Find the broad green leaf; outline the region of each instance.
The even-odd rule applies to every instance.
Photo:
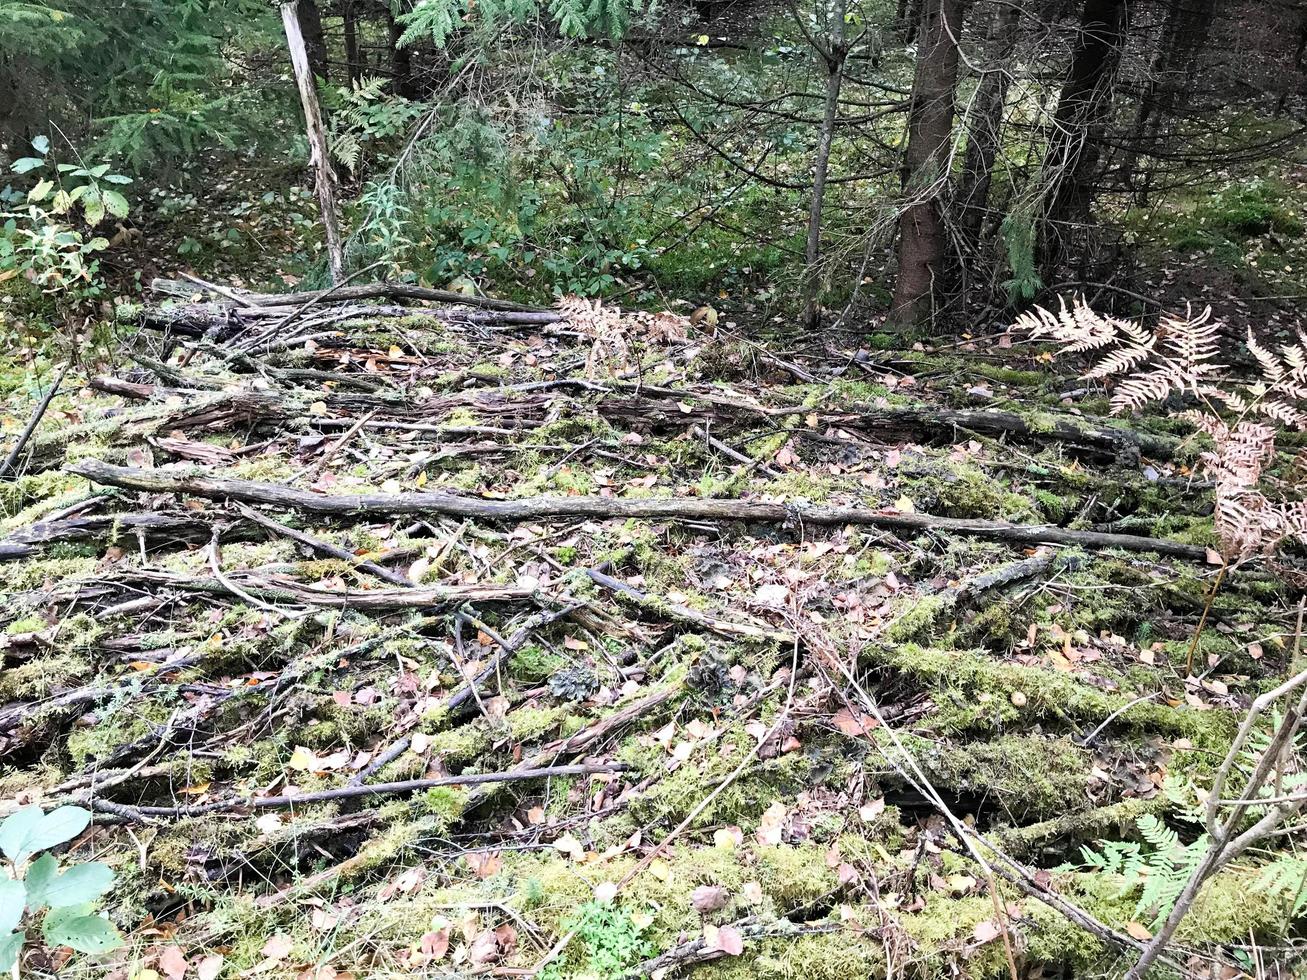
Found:
[[[129,212],[130,206],[126,198],[119,192],[106,188],[101,191],[102,200],[109,213],[118,218],[126,218]]]
[[[49,886],[58,876],[58,860],[52,855],[47,853],[33,861],[26,873],[24,880],[27,890],[27,903],[30,910],[34,912],[48,905],[46,897]]]
[[[21,919],[26,902],[26,887],[22,881],[3,879],[0,883],[0,933],[7,933],[14,929]]]
[[[25,157],[14,161],[11,165],[11,172],[18,174],[23,174],[40,167],[45,163],[42,159],[33,157]]]
[[[92,862],[75,865],[62,874],[58,873],[56,860],[47,853],[33,863],[27,875],[28,901],[30,907],[47,906],[53,908],[61,908],[95,901],[111,887],[114,879],[114,873],[108,866],[98,862]]]
[[[83,209],[86,221],[92,226],[96,225],[105,217],[105,207],[103,202],[97,197],[91,197],[89,194],[83,201]]]
[[[0,851],[13,862],[17,862],[19,854],[28,838],[43,818],[43,809],[39,806],[33,805],[16,811],[0,823]]]
[[[54,187],[54,181],[46,179],[41,181],[37,184],[28,192],[27,199],[30,202],[39,202],[45,199]]]
[[[131,184],[133,182],[132,178],[126,176],[121,174],[106,174],[103,179],[108,182],[121,185]]]
[[[20,952],[25,939],[25,932],[14,932],[6,936],[0,936],[0,973],[7,973],[12,970],[17,961]]]
[[[43,815],[38,807],[30,807],[12,814],[0,828],[0,848],[11,861],[17,863],[35,853],[69,841],[83,831],[90,822],[90,812],[80,807],[64,806]],[[14,823],[21,817],[21,822]]]
[[[97,179],[106,175],[110,168],[110,164],[102,164],[92,168],[90,171],[90,176]]]
[[[73,200],[68,192],[61,188],[55,194],[50,206],[52,211],[57,214],[64,214],[72,207]]]
[[[116,929],[104,918],[96,914],[64,915],[48,914],[43,923],[43,935],[49,945],[68,946],[77,951],[92,954],[105,952],[121,945],[122,941]]]
[[[38,135],[32,142],[32,146],[37,152],[43,156],[48,153],[50,146],[50,142],[47,136],[43,135]]]

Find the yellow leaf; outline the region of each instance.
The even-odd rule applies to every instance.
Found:
[[[293,752],[288,764],[289,768],[305,771],[309,771],[318,763],[313,753],[309,748],[302,746],[297,746]]]
[[[903,513],[911,514],[915,512],[915,506],[910,498],[905,495],[899,498],[895,503],[895,509]]]
[[[700,34],[697,39],[697,44],[701,46],[709,44],[709,36],[705,34]]]
[[[1131,921],[1126,928],[1126,932],[1132,937],[1142,942],[1152,939],[1152,932],[1139,922]]]

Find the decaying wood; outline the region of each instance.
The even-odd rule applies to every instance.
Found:
[[[65,364],[54,378],[44,396],[36,405],[28,422],[18,437],[3,461],[0,461],[0,476],[8,475],[43,418],[52,400],[60,388],[64,379],[72,364]]]
[[[510,500],[491,500],[431,492],[329,496],[269,483],[168,470],[146,470],[87,459],[68,466],[69,471],[101,484],[139,491],[187,494],[204,498],[274,506],[349,519],[367,519],[403,515],[439,515],[502,522],[517,522],[552,518],[736,521],[801,525],[863,525],[904,532],[938,531],[1029,545],[1050,544],[1147,552],[1201,562],[1207,561],[1206,549],[1166,539],[1065,529],[1047,525],[1019,525],[1001,521],[941,517],[852,506],[786,504],[744,500],[688,498],[532,497]]]
[[[355,554],[307,533],[280,523],[249,507],[238,505],[238,509],[244,518],[276,534],[298,542],[316,552],[348,562],[356,569],[403,588],[412,588],[415,584],[404,576],[373,562],[359,559]]]
[[[339,282],[343,275],[343,249],[339,227],[339,212],[336,200],[336,181],[329,151],[325,126],[318,98],[316,82],[309,60],[297,12],[298,0],[280,3],[280,10],[305,120],[305,128],[310,148],[310,164],[313,168],[332,281]]]
[[[364,785],[348,785],[325,790],[278,796],[241,798],[200,804],[172,806],[128,806],[92,798],[90,807],[121,816],[127,816],[144,821],[151,819],[180,819],[212,814],[274,808],[282,809],[311,803],[371,796],[412,793],[443,786],[478,786],[507,782],[613,773],[627,771],[630,767],[619,763],[563,765],[476,774],[467,774]]]

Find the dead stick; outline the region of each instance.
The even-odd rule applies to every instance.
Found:
[[[961,519],[852,506],[804,505],[742,500],[686,498],[617,498],[593,496],[557,497],[545,496],[506,500],[492,500],[432,492],[330,496],[269,483],[218,477],[200,471],[191,473],[117,466],[91,458],[69,466],[67,471],[105,485],[142,491],[182,493],[212,499],[227,499],[359,519],[401,514],[440,515],[516,523],[552,517],[602,519],[749,521],[799,525],[867,525],[894,531],[938,531],[995,539],[1023,545],[1055,544],[1149,552],[1205,563],[1206,549],[1171,540],[1123,534],[1071,530],[1048,525],[1020,525],[1001,521]]]
[[[344,786],[326,790],[282,796],[217,801],[212,803],[173,807],[147,806],[128,807],[115,804],[112,812],[125,815],[128,811],[142,819],[152,817],[184,818],[208,814],[253,809],[283,808],[324,801],[374,795],[414,792],[442,786],[476,785],[557,777],[583,776],[626,771],[630,768],[623,763],[564,765],[479,774],[469,774],[357,786]],[[103,806],[104,801],[92,800],[92,808]]]
[[[404,576],[384,567],[369,561],[359,561],[358,556],[345,549],[273,520],[255,509],[238,503],[236,508],[245,518],[274,533],[298,542],[316,552],[328,555],[347,562],[359,571],[365,572],[392,584],[407,588],[414,588],[414,583]]]
[[[50,387],[41,401],[36,407],[26,426],[19,436],[15,444],[0,466],[0,476],[6,475],[17,460],[25,446],[31,438],[47,410],[53,398],[58,391],[65,376],[71,368],[71,364],[65,364],[60,370]]]

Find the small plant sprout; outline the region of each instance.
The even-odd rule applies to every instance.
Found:
[[[15,811],[0,824],[0,848],[5,860],[0,871],[0,971],[11,972],[17,979],[20,956],[30,931],[39,923],[40,934],[48,947],[66,946],[83,953],[102,953],[120,946],[122,941],[114,926],[94,910],[97,901],[112,885],[115,873],[101,862],[72,863],[60,870],[60,862],[49,850],[78,836],[90,822],[90,811],[74,806],[62,806],[47,813],[35,805]]]

